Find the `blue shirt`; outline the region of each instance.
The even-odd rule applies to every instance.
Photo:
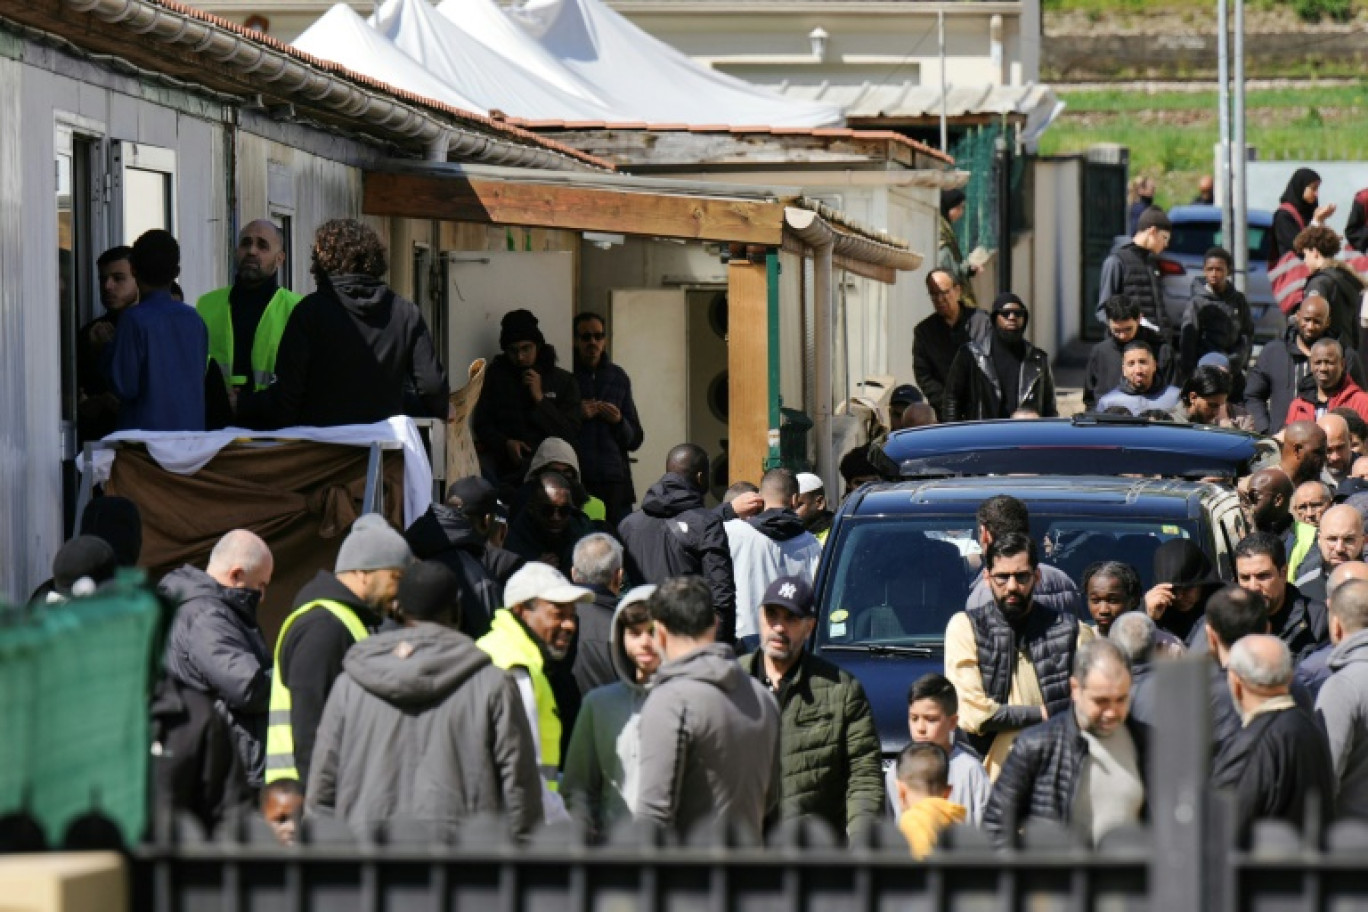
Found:
[[[106,351],[104,366],[111,388],[120,400],[118,430],[181,431],[203,431],[205,427],[205,376],[208,360],[208,335],[206,326],[192,306],[174,300],[166,291],[150,292],[123,313],[113,342]]]

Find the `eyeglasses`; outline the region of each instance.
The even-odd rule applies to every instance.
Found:
[[[1012,320],[1025,318],[1026,311],[1019,309],[1005,309],[998,311],[998,316],[1004,319]]]
[[[1004,586],[1013,580],[1019,585],[1025,586],[1030,583],[1034,577],[1034,571],[1021,571],[1013,573],[998,573],[990,574],[991,580],[999,586]]]
[[[540,512],[545,516],[550,517],[567,517],[572,515],[572,507],[568,506],[552,505],[545,505],[540,508]]]
[[[603,341],[606,337],[606,332],[585,332],[579,334],[578,337],[579,341],[583,342],[596,341]]]

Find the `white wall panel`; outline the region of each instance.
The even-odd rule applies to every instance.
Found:
[[[23,238],[26,233],[24,214],[24,146],[18,139],[26,133],[20,101],[23,86],[23,66],[17,62],[0,56],[0,122],[7,126],[0,134],[0,210],[7,214],[0,222],[0,568],[0,598],[13,604],[27,595],[23,588],[29,577],[27,503],[25,492],[28,484],[29,450],[25,426],[26,404],[26,365],[23,354],[24,344],[25,259]]]

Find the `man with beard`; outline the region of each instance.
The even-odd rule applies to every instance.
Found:
[[[1283,336],[1266,343],[1246,379],[1244,403],[1254,421],[1255,430],[1262,434],[1274,434],[1281,430],[1286,422],[1288,410],[1297,395],[1301,384],[1311,376],[1310,362],[1312,346],[1322,337],[1337,338],[1328,334],[1330,323],[1329,303],[1318,294],[1307,295],[1294,316],[1295,323]],[[1357,352],[1350,348],[1344,355],[1344,372],[1361,387],[1365,380]]]
[[[995,784],[984,817],[984,827],[997,844],[1006,845],[1016,841],[1008,826],[1023,827],[1028,819],[1050,819],[1070,827],[1085,843],[1096,846],[1109,831],[1139,822],[1145,803],[1144,755],[1147,731],[1130,719],[1131,673],[1127,660],[1116,645],[1102,638],[1079,647],[1069,682],[1073,705],[1066,705],[1058,715],[1020,737]]]
[[[1123,347],[1122,358],[1122,380],[1118,386],[1101,397],[1097,404],[1098,411],[1103,411],[1116,406],[1124,407],[1137,416],[1150,411],[1171,411],[1179,404],[1180,390],[1172,385],[1165,385],[1158,376],[1158,362],[1154,351],[1146,342],[1135,340]]]
[[[1318,533],[1318,542],[1321,560],[1320,566],[1305,573],[1296,580],[1296,585],[1304,595],[1322,603],[1327,601],[1327,585],[1330,574],[1341,564],[1362,559],[1365,545],[1363,517],[1354,507],[1342,504],[1329,508],[1322,518]]]
[[[539,477],[528,505],[513,522],[505,546],[511,552],[529,561],[539,561],[557,568],[572,568],[574,547],[583,538],[594,531],[591,522],[575,504],[571,483],[563,476],[554,472],[546,472]]]
[[[759,491],[764,501],[764,510],[753,517],[726,521],[725,527],[736,583],[736,636],[748,648],[753,647],[761,631],[759,614],[760,600],[774,580],[781,577],[797,577],[812,583],[821,554],[821,544],[806,529],[794,509],[798,494],[798,482],[792,470],[780,467],[768,470],[762,479]]]
[[[1317,420],[1317,424],[1327,435],[1327,455],[1324,477],[1328,485],[1339,486],[1350,477],[1354,456],[1351,445],[1348,423],[1339,415],[1327,412]]]
[[[1297,569],[1315,546],[1316,526],[1295,519],[1290,508],[1293,498],[1293,485],[1282,468],[1274,467],[1257,471],[1250,478],[1247,490],[1240,494],[1247,518],[1256,531],[1274,535],[1281,541],[1288,557],[1288,579],[1295,579]]]
[[[1288,580],[1286,553],[1280,540],[1270,533],[1253,532],[1240,541],[1234,552],[1234,559],[1237,583],[1243,588],[1261,595],[1267,603],[1271,633],[1286,642],[1296,663],[1329,641],[1329,623],[1325,603],[1309,597]]]
[[[795,510],[809,532],[815,536],[820,544],[824,544],[834,519],[834,512],[829,509],[823,480],[814,473],[799,473],[797,477],[799,488],[799,494]]]
[[[594,599],[591,590],[573,585],[553,566],[531,561],[511,576],[505,588],[505,607],[496,612],[489,632],[476,643],[495,665],[509,672],[515,681],[533,735],[543,786],[544,811],[548,824],[569,818],[558,795],[563,735],[561,718],[546,665],[566,659],[572,647],[577,626],[577,604]]]
[[[132,247],[120,246],[104,251],[97,260],[100,298],[106,312],[80,328],[77,338],[78,428],[81,441],[95,440],[113,433],[116,429],[119,404],[100,368],[103,352],[114,338],[120,316],[139,301],[139,290],[130,265]]]
[[[985,343],[992,332],[992,324],[988,315],[976,307],[966,306],[962,301],[962,285],[950,272],[934,268],[926,277],[926,286],[935,312],[919,323],[914,330],[914,374],[921,391],[940,419],[943,413],[943,403],[949,372],[956,354],[962,346],[971,341]],[[892,423],[890,427],[897,428],[899,423]]]
[[[1305,420],[1313,421],[1323,416],[1332,409],[1346,407],[1368,420],[1368,394],[1345,373],[1344,348],[1336,339],[1322,338],[1312,346],[1310,361],[1312,378],[1298,386],[1298,394],[1289,407],[1287,415],[1288,423]]]
[[[805,577],[783,576],[772,581],[760,600],[760,649],[742,658],[741,666],[773,694],[780,707],[780,819],[815,815],[826,821],[837,834],[849,834],[881,817],[883,796],[879,743],[870,706],[858,680],[836,666],[811,654],[804,648],[817,623],[812,590]]]
[[[489,463],[503,484],[511,490],[524,481],[532,456],[545,438],[554,436],[570,442],[578,439],[582,421],[580,387],[572,374],[556,366],[557,356],[554,347],[545,342],[537,317],[524,308],[507,312],[502,319],[499,344],[502,351],[487,367],[484,385],[472,419],[472,427],[483,461]]]
[[[994,331],[984,342],[970,341],[958,349],[949,372],[942,412],[945,423],[972,420],[1009,419],[1018,409],[1029,408],[1041,417],[1057,417],[1054,383],[1047,354],[1026,341],[1024,336],[1030,315],[1022,299],[1014,293],[1004,291],[993,302]]]
[[[1156,330],[1141,323],[1141,310],[1139,304],[1124,295],[1117,295],[1102,305],[1107,327],[1107,336],[1093,347],[1090,353],[1086,370],[1083,391],[1083,400],[1086,411],[1094,411],[1098,398],[1116,387],[1122,380],[1122,359],[1124,347],[1132,341],[1142,341],[1148,343],[1156,354],[1158,364],[1157,373],[1158,380],[1166,385],[1174,380],[1175,360],[1172,349]]]
[[[1073,616],[1036,603],[1032,595],[1041,578],[1035,540],[1017,532],[995,538],[986,550],[985,573],[994,598],[991,604],[955,613],[947,625],[945,640],[945,674],[955,686],[960,700],[960,727],[984,759],[990,777],[996,778],[1018,732],[1066,711],[1071,700],[1068,681],[1077,647],[1094,639],[1096,633]]]
[[[263,219],[250,222],[240,233],[235,253],[236,268],[233,285],[212,291],[199,298],[195,305],[209,332],[210,357],[222,372],[224,382],[231,391],[245,387],[255,390],[266,388],[274,380],[277,352],[289,317],[303,296],[279,286],[277,277],[286,257],[284,233],[273,222]]]

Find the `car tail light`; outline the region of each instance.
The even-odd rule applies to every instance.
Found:
[[[1169,259],[1161,258],[1158,261],[1161,276],[1181,276],[1186,274],[1186,270],[1181,263]]]

